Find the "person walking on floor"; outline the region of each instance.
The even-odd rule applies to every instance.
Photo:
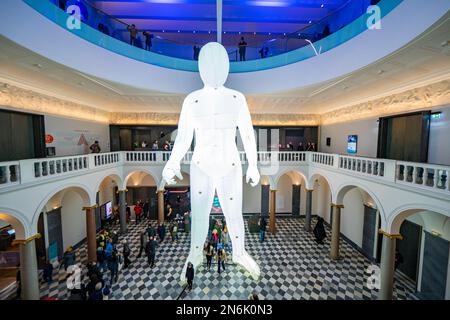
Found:
[[[143,250],[145,252],[148,241],[149,236],[148,235],[146,231],[142,231],[140,234],[140,246],[139,253],[137,257],[140,258],[142,254]]]
[[[152,268],[154,267],[156,252],[157,242],[155,238],[153,237],[151,237],[148,242],[146,247],[146,251],[150,268]]]
[[[149,202],[147,199],[143,205],[143,218],[147,219],[148,217],[149,219]]]
[[[131,254],[131,250],[129,246],[129,244],[127,240],[124,240],[123,245],[123,252],[122,252],[124,259],[124,268],[127,269],[131,262],[130,258],[129,258]]]
[[[214,250],[213,246],[211,242],[208,242],[208,243],[205,248],[205,253],[207,261],[207,269],[209,272],[211,267],[212,261],[212,259],[214,255]]]
[[[134,211],[136,219],[136,224],[139,224],[141,222],[141,218],[143,210],[141,205],[140,201],[138,201],[134,208]]]
[[[221,248],[219,248],[217,252],[216,257],[218,265],[218,272],[220,275],[221,271],[221,266],[224,271],[225,271],[225,263],[227,258],[226,255],[225,250],[224,250]]]
[[[260,221],[259,222],[259,237],[260,242],[263,242],[265,239],[265,235],[267,223],[264,217],[261,217]]]
[[[158,230],[157,230],[160,241],[161,244],[164,241],[166,230],[164,223],[160,223],[159,227],[158,225]]]
[[[193,266],[191,262],[189,262],[186,271],[186,278],[188,285],[187,289],[189,293],[192,289],[194,276],[194,270]]]
[[[319,244],[323,244],[324,239],[326,238],[326,234],[324,226],[324,220],[322,217],[318,217],[317,220],[317,222],[313,230],[313,233],[315,237],[316,242]]]
[[[116,248],[114,248],[112,253],[108,261],[108,267],[110,271],[110,286],[114,285],[112,284],[118,281],[119,263],[119,255]]]

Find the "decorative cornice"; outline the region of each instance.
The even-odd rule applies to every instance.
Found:
[[[72,102],[49,96],[5,83],[0,83],[0,105],[9,108],[22,111],[26,111],[34,113],[45,114],[49,114],[57,116],[62,116],[104,123],[109,123],[109,112],[92,107]]]
[[[37,239],[41,238],[41,234],[39,233],[36,234],[26,239],[17,239],[13,241],[13,244],[26,244]]]
[[[380,230],[379,228],[378,233],[383,235],[391,239],[396,239],[403,240],[403,237],[399,234],[391,234],[381,229]]]
[[[253,125],[264,126],[317,126],[373,118],[407,112],[429,109],[450,104],[450,79],[442,81],[369,101],[342,108],[322,114],[251,114]],[[118,124],[178,125],[179,113],[129,112],[110,112],[74,102],[68,101],[2,82],[0,82],[0,105],[13,110],[25,111],[42,114],[48,114],[97,122],[101,123]]]
[[[409,90],[396,94],[347,107],[326,113],[321,115],[321,124],[324,125],[350,121],[359,120],[396,114],[434,108],[436,107],[450,104],[450,80],[445,80],[439,82]]]
[[[144,113],[134,112],[127,113],[119,112],[114,112],[110,114],[110,124],[116,124],[129,125],[133,124],[146,125],[178,125],[179,113],[162,113],[142,112]],[[320,124],[320,115],[308,114],[251,114],[252,121],[253,125],[262,126],[285,126],[289,125],[296,126],[316,126]]]

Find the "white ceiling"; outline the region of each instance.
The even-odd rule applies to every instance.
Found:
[[[355,72],[321,84],[268,95],[247,95],[251,113],[321,114],[337,109],[450,78],[450,13],[443,19],[420,37],[395,53],[375,63]],[[146,112],[169,113],[179,112],[184,95],[169,94],[134,88],[89,76],[51,61],[17,45],[3,37],[0,37],[0,81],[48,95],[113,112]]]

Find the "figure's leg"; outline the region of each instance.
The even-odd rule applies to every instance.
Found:
[[[206,239],[208,231],[209,217],[214,196],[215,190],[211,179],[193,163],[190,165],[190,183],[191,205],[192,216],[191,217],[191,238],[190,251],[179,279],[184,280],[188,261],[192,263],[195,271],[196,271],[198,266],[203,262],[203,249]]]
[[[226,221],[232,245],[232,257],[233,261],[249,271],[253,278],[256,279],[260,276],[260,271],[259,267],[256,263],[245,250],[245,228],[242,213],[242,170],[240,166],[238,166],[227,176],[220,179],[217,184],[217,192],[219,199]]]

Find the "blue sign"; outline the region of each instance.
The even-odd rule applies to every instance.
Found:
[[[349,135],[348,138],[347,153],[356,154],[357,152],[357,144],[358,136],[356,135]]]

